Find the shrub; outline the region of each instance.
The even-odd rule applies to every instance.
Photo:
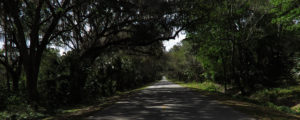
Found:
[[[0,119],[3,120],[9,119],[22,120],[32,120],[45,117],[45,115],[41,113],[37,112],[34,110],[33,110],[31,106],[27,105],[22,105],[24,106],[19,106],[18,109],[13,110],[15,111],[6,111],[0,112]]]
[[[204,89],[202,90],[213,91],[221,91],[221,87],[218,85],[212,82],[207,81],[202,83],[201,82],[200,87]]]
[[[185,84],[189,87],[195,88],[207,91],[217,92],[221,92],[222,89],[221,86],[215,83],[210,81],[206,81],[201,83],[199,82],[194,82],[196,81]]]
[[[5,107],[5,111],[0,112],[0,119],[2,120],[9,119],[22,120],[35,119],[44,117],[45,115],[41,113],[37,112],[33,109],[31,105],[27,104],[27,100],[25,99],[26,97],[19,94],[15,94],[13,95],[6,95],[6,97],[4,100]]]
[[[271,108],[275,109],[279,111],[290,113],[296,113],[296,111],[295,111],[290,108],[286,106],[278,106],[270,102],[267,102],[265,105]]]

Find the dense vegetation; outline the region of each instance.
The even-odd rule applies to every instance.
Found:
[[[199,0],[194,4],[197,6],[205,6],[206,10],[205,14],[201,11],[204,7],[194,8],[190,17],[201,17],[203,20],[186,30],[188,37],[184,40],[182,44],[175,47],[168,53],[170,66],[168,70],[168,74],[169,78],[176,79],[183,81],[210,81],[222,86],[225,89],[218,91],[233,95],[240,95],[252,100],[256,100],[268,104],[292,107],[299,104],[299,90],[295,89],[299,87],[297,82],[299,71],[299,24],[299,1],[295,0],[277,0],[263,1],[255,0],[251,1],[239,0],[209,1]],[[181,61],[177,64],[173,64],[174,61]]]
[[[141,0],[0,0],[0,41],[1,45],[0,54],[0,103],[1,119],[7,118],[18,119],[33,119],[37,117],[43,117],[43,113],[55,113],[56,109],[65,106],[71,106],[91,100],[112,95],[119,91],[124,91],[139,87],[153,81],[160,79],[162,70],[161,61],[161,55],[164,49],[161,41],[172,39],[189,24],[192,20],[186,18],[185,8],[191,8],[186,4],[182,4],[181,1],[165,1],[157,0],[153,1]],[[62,54],[62,49],[69,50]]]

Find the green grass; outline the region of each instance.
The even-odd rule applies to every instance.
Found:
[[[212,92],[220,92],[222,91],[222,87],[219,85],[209,81],[206,81],[202,83],[196,82],[190,82],[186,83],[179,81],[175,81],[177,83],[182,85],[186,87],[192,88],[199,89]],[[171,80],[173,81],[175,80]]]
[[[295,114],[291,114],[294,113],[290,111],[291,109],[287,107],[282,106],[278,106],[270,102],[267,102],[263,104],[260,101],[243,97],[237,96],[227,95],[221,92],[222,88],[218,85],[214,83],[210,82],[199,83],[197,82],[185,83],[180,81],[172,80],[170,80],[185,87],[191,88],[191,89],[196,91],[203,95],[210,97],[217,100],[221,103],[230,106],[235,109],[250,115],[258,119],[263,120],[298,120],[300,119],[300,115]],[[279,93],[285,94],[287,93],[291,93],[291,91],[296,91],[294,90],[289,88],[281,90],[280,91]],[[297,89],[299,88],[294,88]]]

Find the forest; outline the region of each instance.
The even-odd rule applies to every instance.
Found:
[[[0,0],[0,119],[14,120],[39,119],[58,114],[62,109],[87,103],[92,103],[101,99],[113,96],[119,93],[136,89],[160,80],[164,76],[173,81],[196,84],[197,85],[207,84],[209,91],[217,92],[261,103],[287,113],[300,114],[300,87],[299,83],[300,73],[300,23],[300,1],[296,0],[191,0]],[[183,32],[187,37],[168,52],[164,47],[163,41],[170,41]]]

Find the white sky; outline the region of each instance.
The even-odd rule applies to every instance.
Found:
[[[178,44],[181,44],[181,41],[186,38],[186,34],[183,32],[181,32],[175,39],[174,41],[174,39],[166,41],[163,41],[163,44],[166,50],[167,51],[168,51],[172,48],[174,48],[172,47]]]

